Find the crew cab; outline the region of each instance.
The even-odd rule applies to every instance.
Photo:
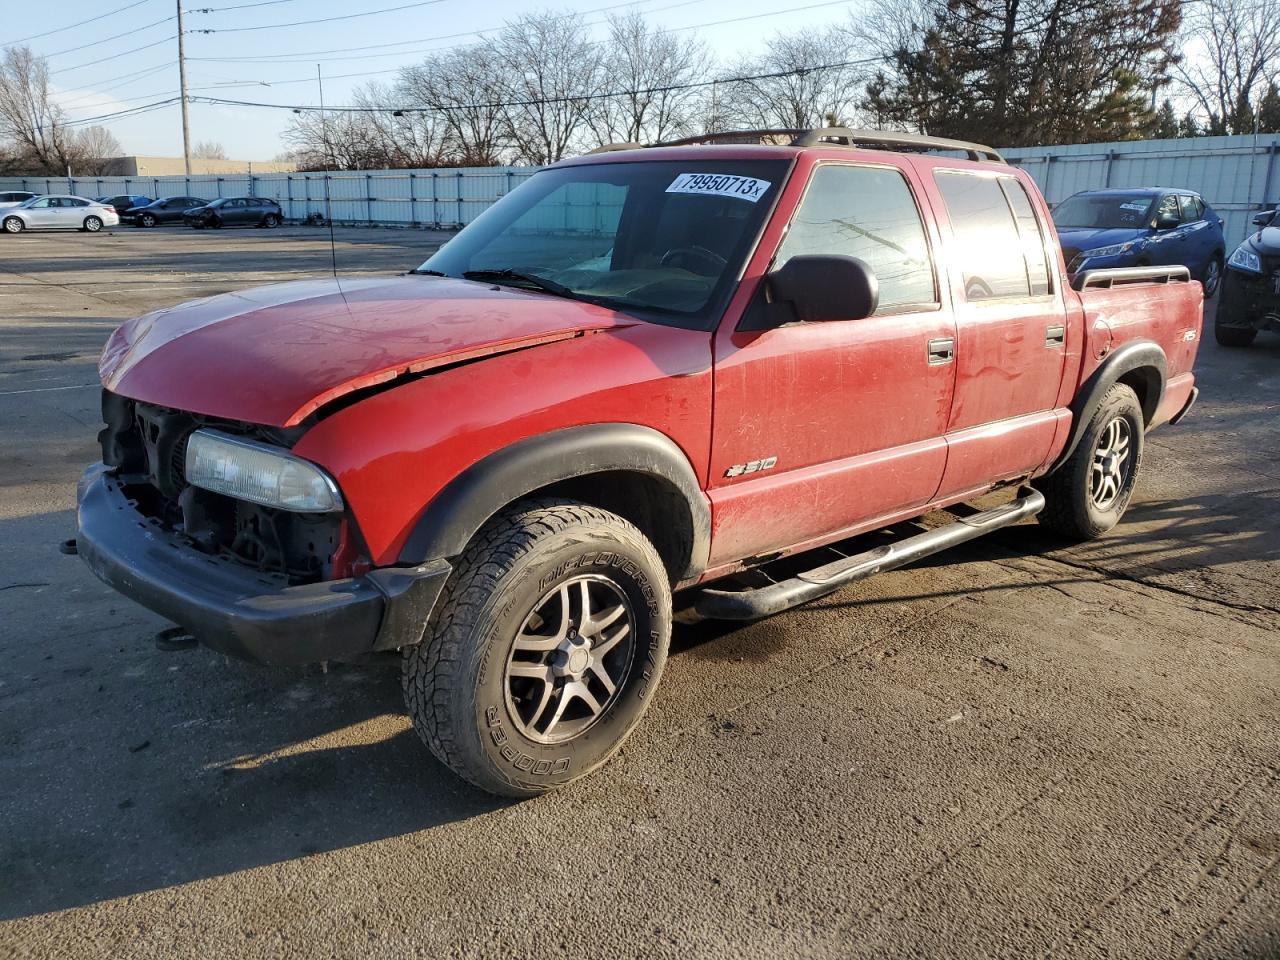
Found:
[[[703,137],[664,146],[609,149],[549,166],[501,199],[418,268],[398,277],[310,279],[209,298],[137,318],[116,329],[102,352],[102,458],[79,484],[77,550],[100,578],[226,654],[275,665],[399,655],[407,710],[427,746],[459,775],[493,793],[527,797],[597,769],[617,750],[652,700],[666,661],[675,591],[701,617],[755,619],[1033,515],[1062,537],[1089,540],[1113,528],[1131,501],[1148,430],[1183,417],[1193,402],[1204,293],[1182,266],[1083,271],[1070,282],[1048,210],[1032,180],[985,145],[834,128]],[[818,549],[998,490],[1009,491],[1000,504],[860,554]],[[790,575],[757,576],[788,557]]]

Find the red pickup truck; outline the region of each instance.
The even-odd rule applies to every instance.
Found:
[[[500,200],[417,269],[395,278],[304,280],[200,300],[125,322],[109,339],[100,362],[103,393],[102,459],[79,485],[78,550],[98,576],[220,651],[272,665],[399,655],[408,711],[423,740],[457,774],[494,793],[529,796],[591,772],[616,751],[651,701],[667,655],[675,590],[703,617],[758,618],[1032,515],[1065,538],[1096,538],[1118,522],[1134,491],[1147,430],[1185,415],[1196,397],[1192,368],[1201,332],[1203,293],[1183,267],[1091,271],[1069,281],[1048,211],[1032,181],[988,146],[836,128],[764,133],[765,143],[694,143],[598,152],[546,168]],[[967,500],[1000,486],[1012,492],[1008,503],[858,555],[827,553],[783,580],[732,575]]]

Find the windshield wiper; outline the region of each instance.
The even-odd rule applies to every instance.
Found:
[[[501,281],[505,280],[525,283],[538,289],[558,296],[575,299],[587,299],[574,292],[571,288],[542,277],[509,269],[465,270],[462,275],[465,279],[479,281]]]
[[[414,269],[407,272],[411,275],[425,275],[443,277],[448,275],[440,271],[429,269]]]

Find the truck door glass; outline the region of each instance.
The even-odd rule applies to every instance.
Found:
[[[1042,296],[1051,293],[1049,270],[1043,235],[1036,215],[1023,185],[1014,177],[1000,177],[1000,182],[1016,220],[1022,238],[1023,250],[1026,263],[1031,296]]]
[[[970,301],[1029,297],[1031,293],[1026,246],[1000,178],[956,171],[937,171],[935,178],[946,205],[955,241],[954,247],[955,257],[961,268],[966,299]]]
[[[857,257],[870,265],[879,282],[879,314],[911,306],[937,303],[933,269],[920,214],[902,173],[892,169],[832,163],[820,165],[815,171],[800,206],[779,249],[773,268],[781,268],[792,256],[812,254],[837,254]]]

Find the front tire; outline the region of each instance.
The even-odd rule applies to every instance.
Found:
[[[1250,346],[1256,338],[1257,330],[1251,327],[1228,326],[1216,321],[1214,331],[1216,340],[1219,345],[1230,348],[1241,348]]]
[[[100,231],[103,226],[103,221],[99,218],[95,216],[87,216],[83,222],[83,228],[85,232],[95,233]]]
[[[145,228],[150,228],[156,225],[157,221],[154,215],[150,214],[143,214],[139,219],[140,225]]]
[[[1127,384],[1117,383],[1108,390],[1091,418],[1073,454],[1054,472],[1036,483],[1047,499],[1038,521],[1062,537],[1075,541],[1086,541],[1102,536],[1119,522],[1129,503],[1136,485],[1144,449],[1145,420],[1136,393]]]
[[[8,217],[3,222],[3,228],[6,233],[13,234],[20,234],[25,228],[25,222],[18,217]]]
[[[518,502],[485,524],[462,554],[434,609],[422,643],[403,651],[402,690],[415,729],[437,757],[461,777],[489,792],[512,797],[531,797],[585,776],[604,764],[621,746],[651,702],[667,656],[671,625],[671,598],[663,563],[652,545],[632,524],[610,512],[568,500],[543,499]]]

